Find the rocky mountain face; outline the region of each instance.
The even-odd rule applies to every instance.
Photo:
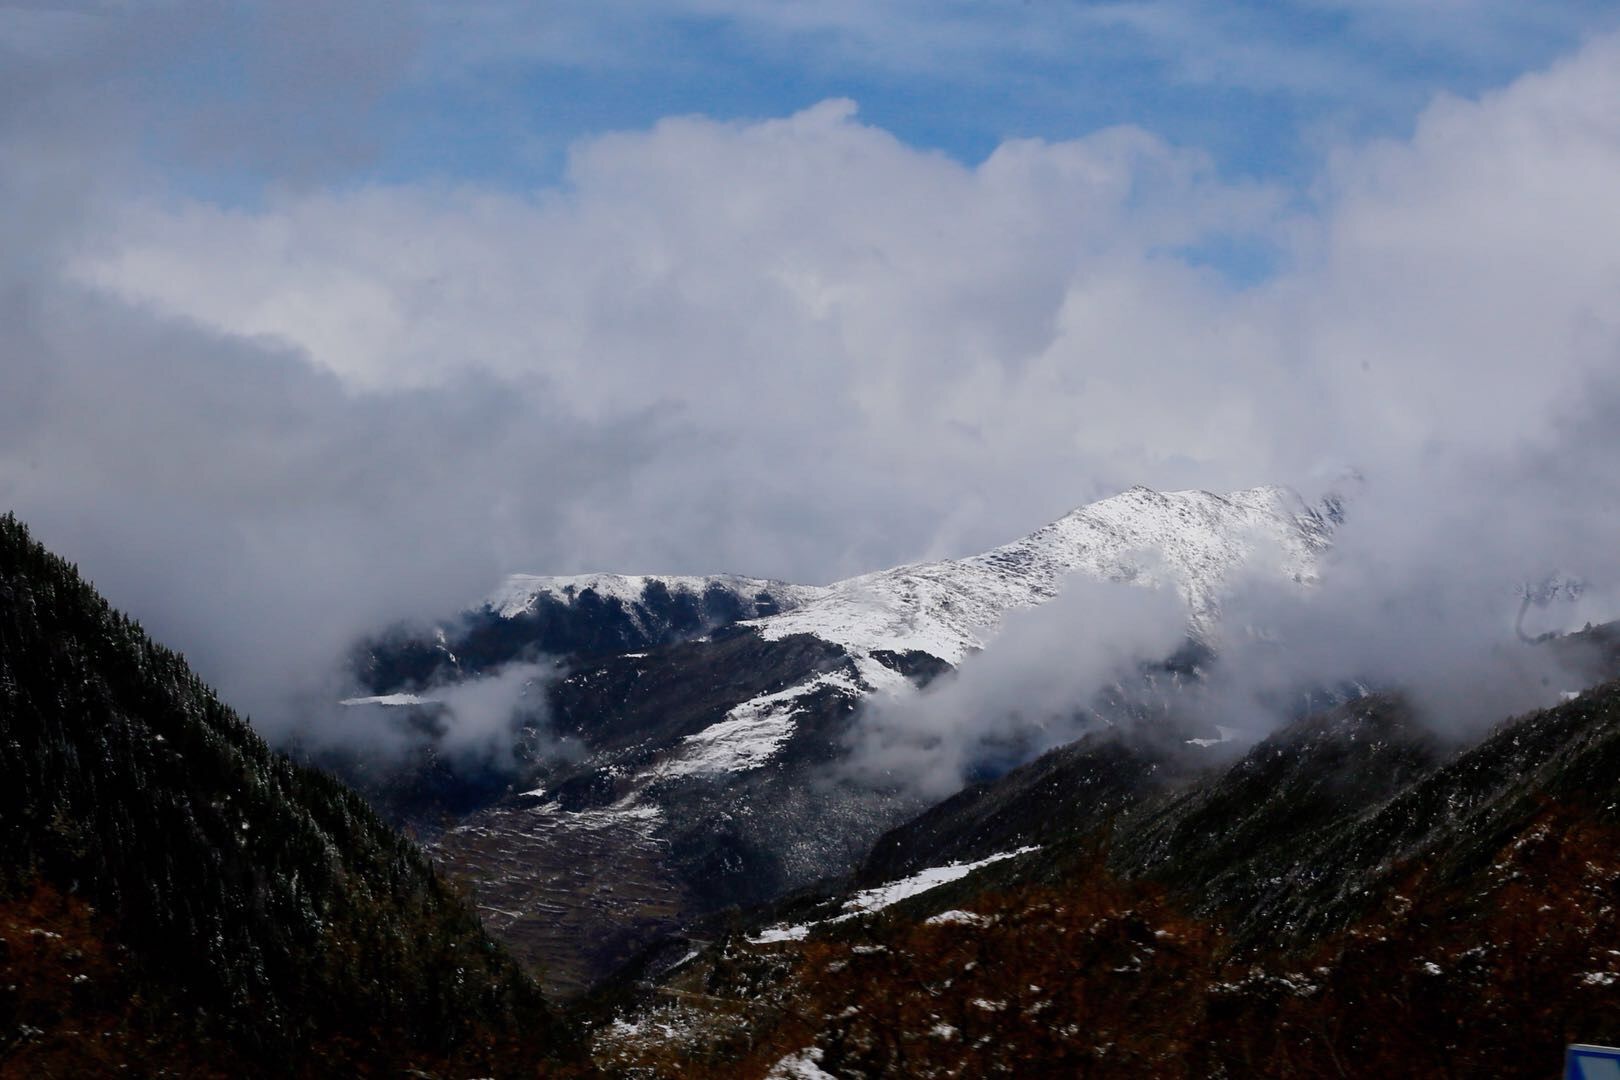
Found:
[[[939,805],[880,839],[860,872],[839,887],[806,893],[649,954],[599,1001],[598,1058],[637,1075],[950,1075],[1029,1071],[1180,1076],[1410,1075],[1414,1065],[1528,1078],[1556,1071],[1565,1044],[1619,1039],[1620,808],[1610,779],[1620,767],[1620,680],[1582,691],[1558,707],[1503,721],[1480,743],[1450,743],[1426,727],[1399,696],[1374,694],[1298,720],[1225,762],[1191,767],[1161,744],[1094,735]],[[1591,675],[1620,675],[1620,627],[1525,646],[1578,649]],[[661,1072],[672,1061],[711,1062]]]
[[[437,696],[512,664],[546,658],[519,745],[518,772],[470,769],[436,752],[429,738],[411,769],[379,773],[364,761],[328,759],[388,813],[433,838],[435,857],[470,885],[489,928],[526,958],[542,964],[553,992],[578,993],[663,934],[730,907],[767,902],[858,866],[880,834],[926,807],[912,793],[852,780],[836,769],[861,703],[873,694],[908,694],[987,645],[1007,612],[1047,602],[1074,576],[1175,587],[1188,605],[1188,634],[1195,642],[1218,616],[1221,592],[1232,572],[1254,566],[1306,583],[1330,535],[1336,507],[1312,508],[1282,488],[1260,488],[1224,496],[1201,492],[1158,493],[1139,488],[1078,510],[1022,539],[977,556],[895,568],[819,587],[733,577],[513,576],[479,608],[425,632],[394,631],[364,645],[355,656],[366,690],[353,707],[391,709],[428,731]]]
[[[415,1069],[481,1072],[536,1069],[576,1060],[577,1040],[506,951],[487,938],[472,910],[413,844],[382,823],[361,798],[334,780],[272,751],[173,654],[105,603],[72,567],[41,549],[13,517],[0,517],[0,1074],[19,1076],[108,1075],[326,1075]]]
[[[1432,729],[1397,689],[1327,691],[1267,737],[1248,745],[1161,703],[1154,689],[1197,679],[1226,576],[1252,561],[1307,582],[1333,520],[1272,489],[1233,497],[1127,492],[992,553],[810,588],[744,579],[519,578],[456,624],[382,637],[361,654],[370,681],[352,708],[386,710],[423,741],[406,770],[351,768],[375,803],[432,832],[436,867],[339,782],[272,752],[194,676],[8,518],[0,519],[0,1016],[0,1072],[21,1075],[351,1073],[717,1077],[1026,1075],[1303,1076],[1450,1072],[1537,1077],[1556,1069],[1563,1044],[1620,1040],[1620,799],[1620,623],[1566,635],[1524,634],[1512,649],[1555,652],[1572,682],[1560,706],[1497,722],[1483,738],[1454,739]],[[872,695],[912,693],[994,642],[997,618],[1054,596],[1070,572],[1115,578],[1174,577],[1187,602],[1189,646],[1083,704],[1099,719],[1080,738],[932,804],[833,769]],[[459,760],[440,745],[460,691],[513,666],[526,664],[515,769]],[[513,956],[543,964],[546,990],[572,999],[565,1021]]]

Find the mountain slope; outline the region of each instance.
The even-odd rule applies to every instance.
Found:
[[[1109,730],[1086,735],[992,781],[975,784],[880,837],[855,874],[854,883],[864,888],[904,877],[942,863],[969,862],[1030,845],[1042,846],[1088,834],[1154,794],[1187,783],[1204,762],[1160,733]]]
[[[834,1077],[955,1075],[1029,1071],[1180,1076],[1410,1075],[1414,1069],[1529,1077],[1554,1073],[1567,1042],[1611,1043],[1619,1036],[1620,810],[1611,779],[1620,767],[1620,682],[1607,682],[1557,707],[1506,721],[1475,747],[1449,746],[1422,727],[1398,698],[1374,696],[1296,722],[1228,764],[1163,785],[1137,785],[1123,798],[1077,799],[1066,832],[1048,831],[1041,845],[963,864],[936,850],[930,867],[856,891],[858,885],[755,915],[643,973],[655,990],[628,988],[597,1035],[601,1060],[672,1076],[785,1076],[805,1062]],[[889,838],[918,855],[937,839],[994,845],[987,833],[954,828],[997,823],[999,811],[1120,749],[1074,747],[1004,786],[988,785],[945,814],[931,812]],[[908,856],[881,846],[869,868]]]
[[[735,577],[514,577],[458,623],[367,644],[358,663],[368,694],[356,707],[393,709],[406,726],[412,710],[432,709],[436,691],[542,654],[561,659],[561,674],[528,700],[545,703],[516,718],[518,747],[564,747],[522,758],[516,775],[480,772],[424,749],[416,771],[392,777],[351,759],[344,769],[378,805],[434,838],[436,855],[471,882],[491,930],[549,969],[553,990],[581,990],[660,934],[727,906],[764,902],[853,868],[879,834],[925,807],[916,796],[846,780],[835,770],[862,702],[873,693],[908,693],[989,643],[1006,613],[1052,600],[1070,575],[1175,586],[1186,599],[1193,636],[1217,617],[1224,583],[1240,568],[1257,567],[1304,582],[1328,539],[1336,509],[1315,510],[1279,487],[1227,494],[1133,490],[1078,510],[1020,540],[977,556],[901,567],[824,586],[799,586]],[[583,861],[596,868],[606,844],[628,853],[585,883],[576,872]]]
[[[354,660],[357,673],[373,696],[413,692],[536,654],[592,657],[645,650],[701,636],[741,622],[771,641],[804,633],[840,646],[870,672],[872,653],[925,653],[951,665],[982,645],[1009,610],[1050,601],[1071,573],[1114,581],[1167,581],[1187,599],[1195,630],[1218,616],[1220,594],[1228,576],[1263,552],[1282,576],[1308,581],[1341,511],[1335,498],[1313,508],[1284,487],[1264,486],[1223,495],[1200,491],[1156,492],[1141,486],[1085,506],[1021,539],[975,556],[896,567],[818,587],[722,574],[706,576],[595,574],[565,576],[513,574],[471,611],[424,634],[402,626],[359,644]]]
[[[1094,733],[992,781],[970,787],[880,838],[854,880],[863,887],[943,862],[969,860],[1032,843],[1074,839],[1108,829],[1111,867],[1123,876],[1152,878],[1181,893],[1190,911],[1209,918],[1241,913],[1227,928],[1240,940],[1274,941],[1321,932],[1354,916],[1353,901],[1366,895],[1367,876],[1387,863],[1396,836],[1401,853],[1423,845],[1424,829],[1452,827],[1448,813],[1480,797],[1463,789],[1459,778],[1478,774],[1491,740],[1451,764],[1463,747],[1426,726],[1398,694],[1366,694],[1354,700],[1296,719],[1219,767],[1178,747],[1173,727],[1144,728]],[[1577,684],[1601,682],[1620,673],[1620,625],[1608,625],[1524,646],[1554,651]],[[1505,790],[1530,756],[1565,749],[1565,735],[1547,735],[1534,714],[1512,725],[1513,763],[1492,765],[1496,789]],[[1413,798],[1434,804],[1414,810]]]
[[[133,1022],[143,1066],[197,1073],[216,1068],[248,1073],[441,1065],[537,1067],[549,1056],[569,1056],[573,1039],[507,954],[486,937],[476,917],[413,845],[382,824],[360,798],[333,779],[276,755],[171,653],[106,604],[71,566],[46,553],[10,515],[0,519],[0,898],[9,919],[0,929],[9,976],[0,992],[0,1058],[8,1068],[40,1074],[79,1060],[107,1001],[90,995],[61,1001],[37,979],[16,981],[59,931],[28,922],[46,912],[76,930],[79,956],[101,954],[142,1010]]]

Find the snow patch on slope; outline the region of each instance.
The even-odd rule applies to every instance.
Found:
[[[867,692],[893,696],[908,692],[914,688],[910,680],[904,675],[864,652],[853,652],[850,657]]]
[[[906,878],[859,892],[843,902],[840,914],[824,920],[792,925],[783,924],[767,928],[747,940],[754,944],[772,944],[805,939],[817,926],[844,922],[869,915],[943,885],[960,879],[986,866],[1039,850],[1039,846],[1025,846],[1012,851],[999,853],[976,861],[951,864],[923,870]],[[947,920],[944,914],[928,921],[964,921],[981,917],[950,911],[949,916],[965,916],[960,920]]]
[[[723,720],[693,735],[687,736],[678,744],[675,757],[659,765],[654,771],[654,776],[667,778],[739,772],[763,766],[793,735],[800,699],[825,687],[833,687],[850,694],[859,694],[862,690],[847,676],[839,671],[820,675],[800,685],[754,698],[731,709]]]
[[[843,909],[847,913],[832,921],[838,921],[876,912],[944,884],[960,879],[983,867],[1038,850],[1038,846],[1025,846],[1009,852],[1000,853],[973,862],[949,864],[945,866],[923,870],[905,879],[862,891],[844,902]]]
[[[410,693],[396,693],[386,695],[346,698],[339,702],[340,706],[350,707],[371,705],[389,707],[418,706],[437,703],[434,699],[426,698]]]
[[[833,1075],[820,1068],[822,1053],[819,1048],[812,1047],[780,1059],[766,1076],[766,1080],[836,1080]]]
[[[976,913],[957,909],[953,909],[935,915],[924,920],[924,925],[934,926],[955,925],[981,927],[989,925],[991,921],[989,917]]]
[[[1219,737],[1213,738],[1190,738],[1185,740],[1186,744],[1193,745],[1206,748],[1212,746],[1224,744],[1233,741],[1239,734],[1238,729],[1221,725],[1214,725]]]

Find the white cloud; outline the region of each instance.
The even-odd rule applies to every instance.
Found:
[[[1169,657],[1187,642],[1188,608],[1172,587],[1099,581],[1076,574],[1056,598],[1038,607],[1014,611],[988,646],[918,693],[869,699],[851,732],[848,774],[868,782],[901,785],[938,800],[954,792],[975,769],[990,764],[1007,768],[1098,728],[1095,712],[1099,697],[1117,686],[1132,697],[1143,692],[1141,664]]]
[[[115,298],[90,298],[40,272],[60,251],[47,243],[6,255],[8,274],[30,273],[0,380],[0,492],[141,612],[165,613],[181,647],[211,652],[228,682],[294,680],[345,634],[410,610],[435,614],[507,570],[740,571],[815,580],[1005,540],[1113,487],[1308,483],[1322,468],[1353,461],[1412,506],[1424,490],[1484,483],[1473,504],[1523,495],[1523,478],[1459,470],[1455,463],[1542,440],[1594,379],[1615,369],[1620,312],[1620,227],[1610,193],[1620,188],[1620,44],[1608,39],[1478,102],[1437,100],[1409,140],[1342,148],[1310,212],[1286,212],[1278,192],[1223,181],[1204,156],[1127,127],[1063,143],[1008,142],[976,168],[904,144],[834,100],[786,118],[743,124],[684,118],[579,144],[563,186],[525,195],[431,184],[278,195],[260,209],[227,211],[183,199],[125,204],[73,252],[74,271]],[[1244,290],[1177,253],[1225,234],[1286,249],[1277,278]],[[210,630],[239,610],[264,611],[262,623]]]
[[[1155,393],[1196,399],[1202,422],[1178,415],[1147,450],[1142,417],[1122,428],[1117,408],[1142,393],[1157,366],[1188,367],[1183,351],[1207,351],[1206,329],[1187,334],[1162,317],[1165,304],[1203,319],[1226,292],[1207,276],[1154,254],[1223,230],[1272,228],[1276,193],[1218,182],[1205,158],[1128,128],[1069,143],[1009,142],[976,169],[914,149],[855,119],[851,104],[834,100],[788,118],[748,125],[675,118],[647,133],[604,136],[575,150],[566,188],[524,198],[469,189],[372,189],[284,201],[257,215],[198,206],[132,212],[82,273],[124,297],[224,333],[282,342],[338,376],[353,393],[436,390],[478,372],[593,423],[651,412],[688,433],[619,503],[592,512],[670,522],[707,537],[702,547],[676,539],[661,557],[642,537],[587,549],[613,566],[674,559],[686,570],[722,564],[814,579],[909,557],[963,494],[1027,469],[1023,491],[1005,493],[962,542],[1004,539],[1008,498],[1022,527],[1097,493],[1089,478],[1118,456],[1114,443],[1138,446],[1107,478],[1168,480],[1196,472],[1246,392],[1210,357],[1205,375]],[[797,537],[806,518],[830,519],[801,539],[770,536],[785,511]],[[713,514],[740,527],[729,540],[696,524]],[[579,553],[535,553],[572,566]]]

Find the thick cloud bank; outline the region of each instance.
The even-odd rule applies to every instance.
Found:
[[[398,618],[440,615],[478,596],[505,571],[739,572],[812,581],[997,543],[1128,484],[1225,489],[1270,481],[1314,491],[1352,463],[1368,478],[1343,537],[1345,615],[1312,619],[1355,632],[1357,669],[1373,663],[1387,628],[1414,622],[1401,598],[1428,595],[1445,628],[1490,623],[1479,597],[1554,570],[1604,583],[1614,570],[1616,418],[1606,377],[1620,368],[1620,40],[1608,38],[1479,100],[1437,99],[1407,139],[1337,148],[1306,195],[1225,180],[1198,151],[1125,127],[1069,142],[1010,141],[974,167],[900,143],[840,100],[756,124],[681,118],[576,145],[563,185],[526,193],[437,184],[279,189],[245,209],[165,192],[116,132],[173,118],[119,46],[103,42],[103,80],[19,51],[0,112],[0,191],[16,209],[0,228],[0,498],[271,728],[290,722],[354,635]],[[1264,252],[1275,269],[1253,282],[1212,268],[1227,250]],[[1459,649],[1454,681],[1479,657]]]

